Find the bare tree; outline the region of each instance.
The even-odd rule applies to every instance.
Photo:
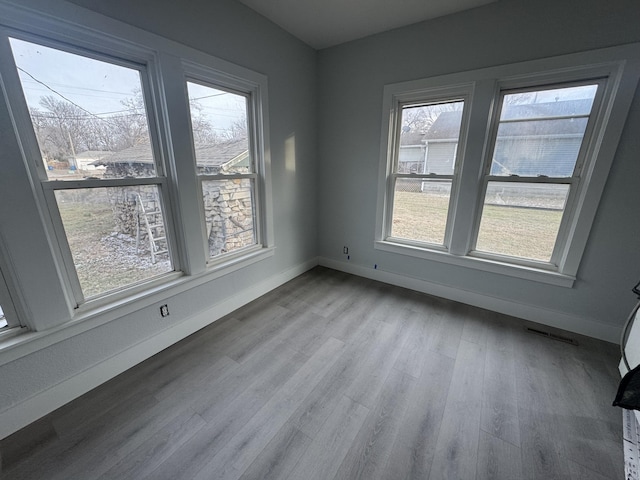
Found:
[[[150,143],[146,109],[142,92],[138,89],[132,92],[132,96],[120,102],[123,108],[109,115],[93,113],[65,99],[60,99],[52,95],[42,97],[39,103],[39,108],[32,108],[30,112],[38,142],[46,161],[56,160],[63,161],[81,152],[89,150],[118,151],[135,146]],[[209,145],[244,136],[246,139],[246,120],[234,122],[229,131],[222,135],[216,133],[198,103],[193,101],[191,105],[194,142],[198,145]]]
[[[427,132],[442,112],[457,111],[461,111],[463,107],[463,102],[459,101],[457,102],[451,102],[422,105],[408,106],[403,108],[402,113],[402,133],[418,133],[423,134]]]
[[[204,108],[197,100],[190,100],[190,107],[192,128],[195,146],[202,146],[216,144],[223,140],[215,131],[209,120],[208,120],[203,112]]]

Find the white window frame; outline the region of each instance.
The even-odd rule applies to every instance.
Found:
[[[142,291],[165,282],[170,278],[175,278],[175,272],[180,270],[179,260],[173,254],[176,244],[172,220],[167,178],[165,174],[164,156],[161,145],[165,143],[160,137],[160,121],[156,112],[157,101],[153,94],[155,81],[152,76],[157,69],[155,55],[150,50],[141,58],[141,51],[133,52],[122,45],[107,43],[98,54],[80,39],[74,39],[73,47],[54,39],[9,28],[0,28],[0,57],[3,65],[0,69],[8,94],[9,104],[18,124],[22,126],[19,130],[20,141],[26,153],[25,160],[35,182],[36,194],[48,214],[58,251],[66,272],[65,278],[69,290],[69,299],[75,308],[86,305],[95,306]],[[10,37],[49,47],[57,50],[76,54],[107,63],[127,67],[139,71],[149,130],[152,153],[156,173],[153,177],[88,179],[82,180],[49,180],[44,166],[24,95],[8,41]],[[157,187],[163,213],[169,253],[172,259],[173,271],[148,280],[121,287],[87,299],[82,290],[55,196],[55,191],[62,190],[141,186],[147,185]]]
[[[32,186],[29,192],[13,192],[33,200],[40,216],[27,219],[29,230],[43,232],[45,240],[38,243],[47,266],[42,273],[52,286],[47,305],[23,316],[28,327],[36,333],[61,327],[70,336],[105,323],[189,289],[206,283],[273,256],[274,252],[273,213],[271,191],[267,77],[263,75],[189,47],[73,6],[57,6],[49,11],[43,6],[44,13],[0,2],[0,57],[13,59],[7,36],[46,45],[108,61],[145,67],[147,74],[142,76],[149,121],[150,134],[157,165],[157,176],[151,179],[136,179],[133,184],[148,183],[161,185],[174,272],[84,301],[79,292],[60,220],[49,208],[56,185],[44,187],[47,180],[19,77],[12,61],[0,64],[0,86],[22,155],[8,157],[6,167]],[[260,245],[207,265],[202,220],[196,194],[197,181],[194,154],[189,137],[189,110],[186,92],[185,71],[195,65],[220,79],[225,78],[229,84],[253,93],[255,148],[260,159],[256,164],[260,187],[259,198]],[[43,278],[31,254],[22,248],[19,236],[10,234],[6,252],[15,256],[16,272],[26,279]],[[40,298],[42,293],[33,281],[25,281],[21,287],[25,305]],[[82,180],[78,186],[66,180],[62,188],[77,188],[108,185]],[[28,345],[41,347],[55,340],[43,332],[35,343],[25,339]],[[10,214],[8,223],[19,221],[19,214]],[[113,185],[126,184],[128,180],[114,179]],[[10,271],[8,281],[16,277]]]
[[[492,116],[492,122],[485,160],[480,192],[469,255],[499,261],[504,261],[505,255],[481,251],[476,249],[483,209],[483,203],[489,182],[557,184],[569,185],[569,191],[551,258],[549,262],[536,261],[524,258],[508,257],[513,263],[551,271],[559,270],[563,255],[570,247],[569,227],[579,209],[577,202],[582,190],[588,187],[588,181],[584,181],[584,176],[582,172],[589,168],[590,164],[596,161],[592,146],[595,139],[594,135],[597,122],[600,118],[603,97],[607,91],[607,78],[595,78],[586,81],[555,83],[526,88],[522,88],[509,82],[500,82],[498,96]],[[598,85],[576,162],[572,175],[568,177],[535,177],[490,175],[494,151],[496,146],[497,136],[504,96],[508,94],[553,88],[558,88],[583,85],[587,84]]]
[[[566,287],[573,286],[605,183],[640,75],[640,43],[623,46],[406,82],[384,86],[376,228],[375,249]],[[537,262],[474,251],[475,246],[493,145],[492,133],[499,119],[499,99],[502,91],[584,82],[595,79],[606,79],[593,107],[592,135],[583,142],[578,187],[572,191],[563,218],[552,262]],[[465,84],[469,90],[468,129],[460,141],[458,149],[460,171],[457,180],[457,195],[451,202],[447,230],[451,232],[444,249],[389,237],[393,194],[392,169],[396,139],[393,133],[398,121],[398,111],[407,96],[416,99],[433,97],[439,90]]]
[[[402,113],[405,106],[424,103],[425,105],[458,101],[464,102],[459,136],[459,143],[465,143],[469,124],[468,104],[472,91],[472,85],[459,85],[448,87],[400,93],[394,97],[396,102],[391,114],[389,138],[387,155],[389,159],[388,166],[388,183],[386,195],[388,199],[386,207],[385,218],[391,219],[394,207],[395,187],[397,179],[422,179],[429,180],[441,178],[451,180],[451,191],[443,244],[438,244],[407,239],[396,238],[391,235],[391,221],[385,223],[385,237],[391,242],[404,243],[418,247],[425,245],[434,250],[447,252],[451,234],[452,217],[455,211],[455,202],[458,194],[461,163],[460,149],[456,147],[454,172],[450,175],[432,174],[411,174],[398,173]]]
[[[247,122],[249,150],[253,165],[251,172],[244,174],[196,174],[198,187],[197,192],[202,224],[203,242],[208,269],[214,270],[219,266],[273,246],[273,231],[271,222],[267,221],[267,206],[271,204],[270,181],[270,169],[265,149],[265,125],[263,121],[265,80],[260,78],[242,79],[194,62],[183,61],[185,95],[188,103],[187,81],[246,97],[247,103]],[[231,180],[236,179],[250,179],[253,183],[253,209],[255,244],[236,250],[211,257],[209,253],[208,240],[206,234],[202,182],[212,180]],[[190,115],[189,117],[189,132],[194,162],[193,168],[196,169],[195,156],[195,145]]]

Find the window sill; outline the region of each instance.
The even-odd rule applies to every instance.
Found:
[[[513,277],[567,288],[572,288],[576,277],[556,272],[527,266],[511,264],[499,261],[469,256],[456,256],[445,251],[429,250],[424,248],[387,241],[376,241],[374,247],[379,250],[449,264]]]
[[[161,285],[157,283],[160,279],[154,281],[151,287],[112,301],[96,303],[89,302],[77,309],[69,321],[46,330],[32,331],[25,329],[10,329],[17,332],[0,336],[0,366],[60,342],[157,303],[164,303],[166,299],[266,259],[274,255],[275,247],[257,247],[250,251],[243,251],[244,255],[227,259],[223,259],[200,274],[189,276],[177,274],[169,274]]]

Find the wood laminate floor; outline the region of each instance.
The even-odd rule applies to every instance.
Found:
[[[618,353],[614,345],[575,335],[580,345],[574,346],[525,332],[525,321],[318,267],[209,326],[1,442],[4,465],[2,479],[88,480],[93,479],[302,479],[306,480],[443,479],[624,479],[620,410],[610,406],[619,378],[617,373]]]

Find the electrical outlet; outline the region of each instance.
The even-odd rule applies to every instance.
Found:
[[[169,314],[168,305],[166,304],[160,306],[160,311],[161,317],[165,317],[169,316],[170,312]]]
[[[349,250],[347,246],[344,246],[343,249],[343,254],[347,255],[349,254]]]

